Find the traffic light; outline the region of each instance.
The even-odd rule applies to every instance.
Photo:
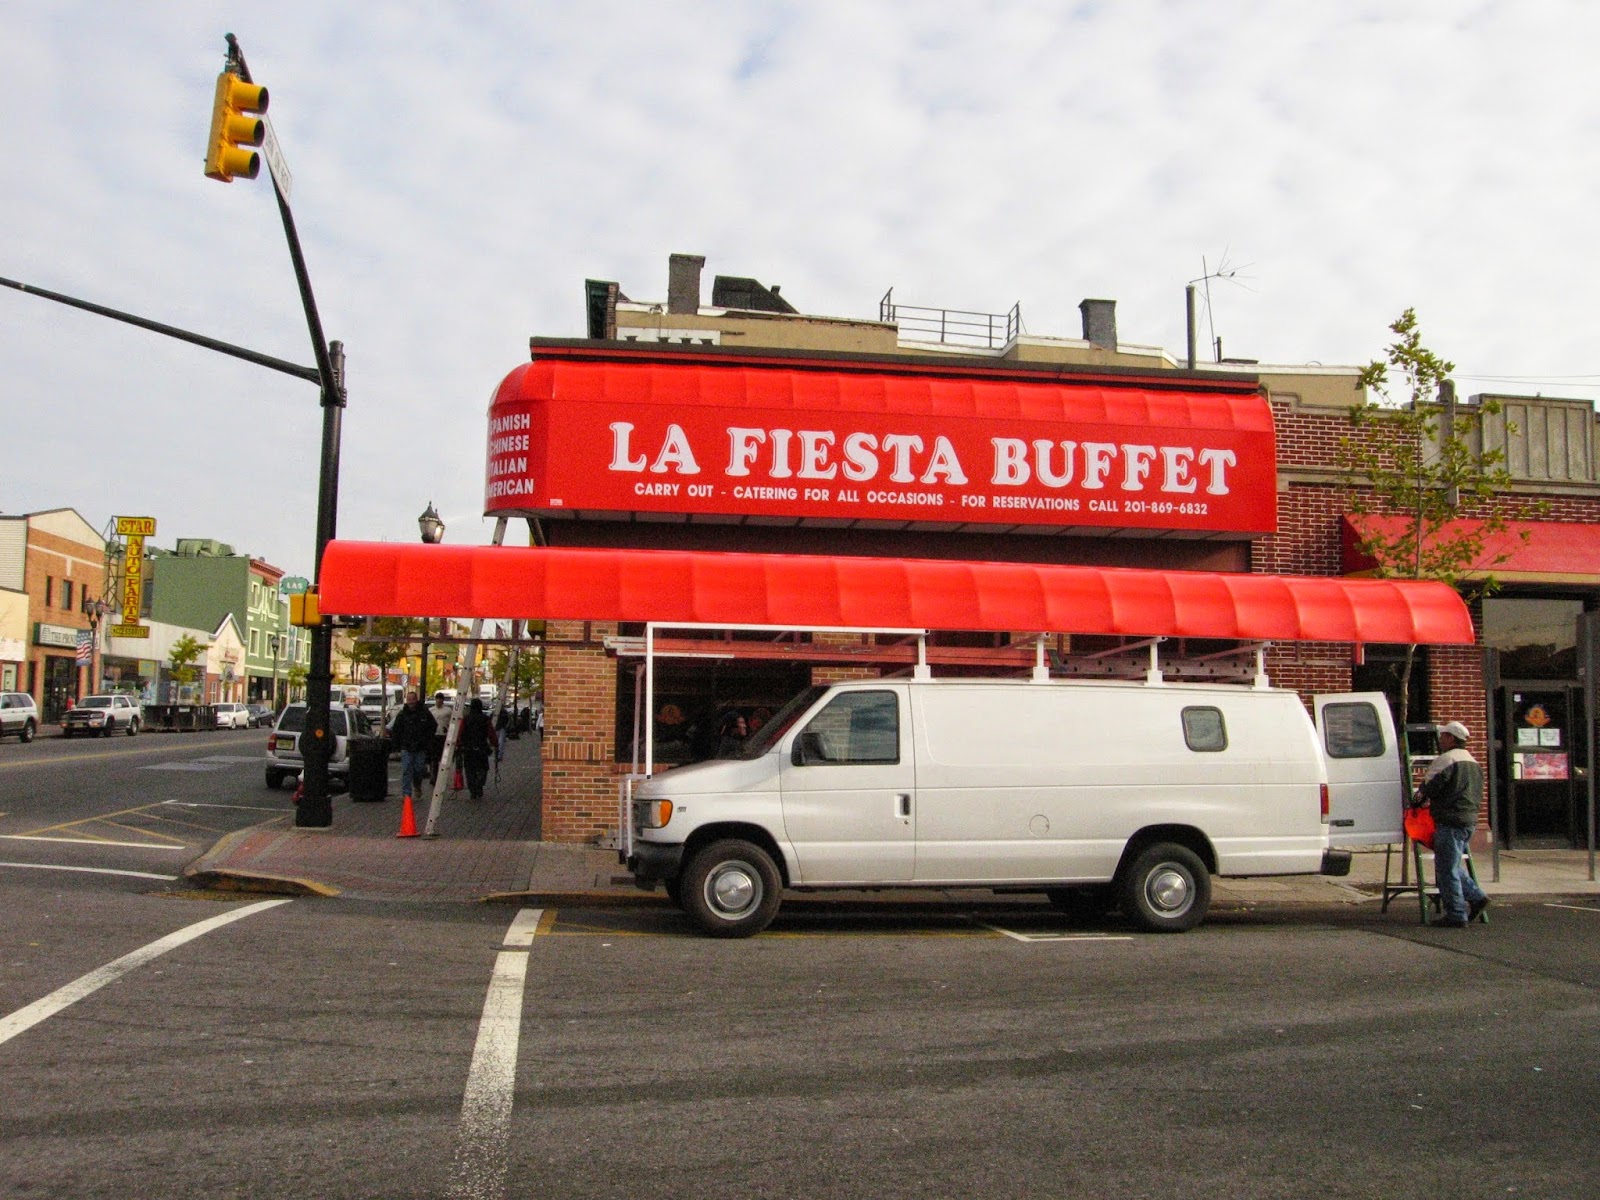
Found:
[[[308,589],[305,593],[289,596],[289,621],[291,625],[302,627],[313,627],[321,624],[321,617],[316,589]]]
[[[236,74],[226,71],[218,75],[205,171],[207,177],[230,183],[236,175],[254,180],[260,171],[260,155],[248,147],[261,146],[265,140],[266,123],[259,115],[268,109],[268,92],[264,86],[246,82]]]

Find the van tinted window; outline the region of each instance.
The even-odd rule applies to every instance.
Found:
[[[1340,759],[1382,757],[1385,751],[1382,727],[1375,708],[1370,702],[1329,703],[1322,708],[1325,750],[1329,757]]]
[[[899,725],[897,696],[892,692],[847,692],[839,695],[810,721],[801,735],[807,757],[811,762],[861,764],[891,764],[899,762]]]
[[[1220,752],[1228,747],[1224,718],[1220,709],[1213,707],[1187,707],[1182,710],[1182,719],[1186,744],[1190,750],[1201,752]]]

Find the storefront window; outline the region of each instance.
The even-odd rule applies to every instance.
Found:
[[[659,765],[676,765],[715,757],[730,725],[742,716],[746,734],[756,733],[790,698],[810,685],[809,665],[769,662],[753,659],[714,660],[662,658],[656,661],[653,712],[654,761]],[[618,663],[616,726],[616,762],[629,762],[634,758],[635,701],[643,702],[642,681],[636,689],[636,670],[643,671],[641,660],[624,659]],[[643,719],[641,713],[638,759],[643,762]]]
[[[1583,601],[1574,599],[1494,598],[1483,601],[1483,635],[1485,644],[1500,651],[1500,678],[1517,680],[1550,679],[1568,680],[1577,678],[1576,632],[1578,619],[1583,610]]]

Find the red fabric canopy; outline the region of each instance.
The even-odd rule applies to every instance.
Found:
[[[1467,607],[1449,586],[1424,582],[1183,572],[985,562],[577,548],[456,547],[335,541],[325,551],[318,599],[322,613],[340,615],[573,619],[821,627],[910,628],[1381,643],[1471,644],[1476,638]]]
[[[1512,521],[1501,530],[1486,537],[1480,559],[1465,573],[1470,576],[1492,575],[1501,580],[1579,584],[1600,584],[1600,524]],[[1377,568],[1376,560],[1362,550],[1362,537],[1368,530],[1394,536],[1405,529],[1409,518],[1388,516],[1344,516],[1341,525],[1343,568],[1348,573],[1367,573]],[[1471,533],[1482,527],[1482,520],[1463,519],[1452,523],[1452,528]]]

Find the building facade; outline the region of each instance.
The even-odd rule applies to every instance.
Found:
[[[73,701],[99,688],[94,672],[98,664],[96,639],[109,572],[106,540],[73,509],[64,508],[14,516],[0,515],[0,690],[26,691],[33,696],[45,723],[57,722]]]
[[[1085,300],[1081,338],[1024,335],[1019,314],[954,313],[883,302],[878,322],[803,315],[777,292],[750,279],[717,277],[710,306],[700,303],[702,258],[673,255],[665,302],[634,302],[614,283],[591,280],[587,287],[589,336],[596,346],[636,349],[670,361],[766,363],[774,372],[882,369],[896,375],[992,371],[996,380],[1055,378],[1087,388],[1102,381],[1159,395],[1241,386],[1265,398],[1271,415],[1270,485],[1253,499],[1264,511],[1217,531],[1188,528],[1177,518],[1076,519],[1071,527],[925,517],[807,518],[805,508],[751,503],[741,512],[701,512],[666,493],[669,479],[691,478],[700,441],[688,416],[654,440],[626,421],[612,421],[612,468],[638,472],[633,511],[591,500],[577,508],[542,497],[522,510],[504,498],[532,481],[518,477],[522,431],[509,420],[491,426],[486,509],[528,515],[536,540],[553,547],[623,547],[1025,562],[1301,576],[1342,576],[1370,570],[1356,548],[1349,490],[1335,448],[1352,433],[1351,408],[1366,402],[1355,368],[1273,367],[1245,361],[1188,364],[1158,349],[1119,342],[1113,302]],[[1515,522],[1503,556],[1490,565],[1501,589],[1484,598],[1469,588],[1479,645],[1421,648],[1412,678],[1412,722],[1466,721],[1492,777],[1493,827],[1504,846],[1582,845],[1588,834],[1582,779],[1594,717],[1585,710],[1579,627],[1600,604],[1600,468],[1594,407],[1585,401],[1501,396],[1501,413],[1485,418],[1484,445],[1504,452],[1514,483],[1500,504]],[[636,766],[639,627],[569,619],[546,625],[544,837],[561,840],[601,839],[616,827],[619,783]],[[708,756],[721,719],[734,712],[756,722],[804,685],[884,670],[825,659],[828,642],[851,635],[812,633],[805,653],[746,652],[737,643],[771,635],[725,631],[728,655],[660,661],[649,721],[662,764]],[[1381,689],[1396,697],[1402,646],[1302,642],[1273,645],[1267,657],[1273,682],[1305,693]],[[726,421],[736,469],[751,465],[758,450],[787,476],[822,475],[841,465],[818,436],[808,446],[804,429],[733,429],[751,419]],[[1005,636],[944,631],[933,641],[993,667],[1008,654]],[[1062,657],[1117,649],[1106,639],[1055,633],[1049,648]],[[908,471],[941,486],[950,479],[926,459]],[[534,341],[533,357],[574,353],[572,345]],[[1078,449],[1080,470],[1093,466],[1091,446],[1092,430]],[[1161,471],[1163,451],[1154,450],[1136,469]],[[781,407],[788,399],[751,397],[749,409]],[[1154,417],[1148,440],[1158,448],[1166,417]]]
[[[287,700],[293,668],[308,664],[308,651],[290,631],[286,600],[278,591],[285,572],[263,560],[236,553],[232,546],[212,539],[178,539],[174,551],[150,550],[145,615],[167,624],[217,631],[230,617],[243,643],[236,679],[227,681],[230,689],[241,693],[222,697],[279,706]]]

